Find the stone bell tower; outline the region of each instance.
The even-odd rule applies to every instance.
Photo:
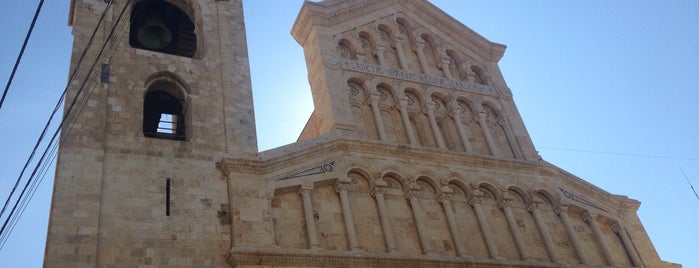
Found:
[[[74,44],[71,70],[78,70],[68,90],[65,112],[67,119],[63,129],[58,159],[44,267],[118,267],[140,265],[154,265],[164,267],[220,267],[226,265],[221,255],[230,249],[231,229],[227,183],[215,163],[225,156],[249,156],[257,152],[251,85],[241,0],[217,1],[191,0],[71,0],[70,24],[73,28]]]

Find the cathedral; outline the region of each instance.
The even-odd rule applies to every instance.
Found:
[[[507,47],[484,38],[426,0],[329,0],[304,3],[290,32],[305,54],[314,109],[296,143],[258,152],[242,0],[71,0],[70,22],[74,37],[71,68],[80,79],[71,82],[68,99],[77,98],[79,111],[68,102],[64,111],[76,121],[69,131],[62,131],[43,267],[565,267],[680,267],[660,259],[636,213],[641,203],[622,195],[611,194],[541,159],[534,146],[498,65]],[[82,59],[94,59],[93,69]]]

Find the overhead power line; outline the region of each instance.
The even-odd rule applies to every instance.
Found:
[[[57,148],[64,140],[55,141],[62,128],[67,125],[66,133],[72,129],[74,123],[94,89],[94,85],[95,81],[89,81],[97,64],[103,58],[110,58],[115,49],[118,42],[125,33],[127,28],[121,21],[124,14],[131,1],[131,0],[125,2],[118,17],[101,47],[80,85],[75,96],[68,107],[60,123],[54,132],[51,139],[16,201],[10,213],[6,218],[0,230],[0,249],[4,245],[38,186],[43,179],[48,169],[48,166],[54,161],[54,157],[57,152]],[[44,130],[32,153],[32,158],[58,109],[63,102],[70,84],[75,79],[84,57],[91,46],[98,29],[113,1],[109,1],[90,39],[72,73],[63,93],[59,99],[55,109],[46,125]],[[31,156],[20,175],[13,191],[14,192],[17,184],[21,181],[22,175],[31,160]],[[86,87],[89,91],[85,94],[81,94]],[[5,208],[9,203],[11,195],[6,203]],[[118,31],[117,26],[122,26]],[[108,53],[104,53],[106,47]],[[35,180],[39,176],[39,181]]]
[[[1,109],[15,74],[20,62],[32,33],[41,9],[45,0],[40,0],[29,28],[24,40],[23,44],[20,50],[19,54],[12,70],[9,78],[5,87],[1,98],[0,99],[0,109]]]

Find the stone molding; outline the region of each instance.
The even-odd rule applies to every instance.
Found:
[[[419,256],[396,253],[376,254],[378,253],[316,250],[300,250],[257,248],[234,248],[224,256],[231,267],[237,267],[243,265],[315,267],[397,267],[401,268],[418,267],[428,267],[495,268],[506,267],[517,268],[533,267],[531,268],[567,267],[560,264],[525,261],[499,260],[492,259],[472,260],[458,257],[436,256],[423,255]]]

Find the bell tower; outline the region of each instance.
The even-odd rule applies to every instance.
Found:
[[[230,205],[227,182],[215,164],[225,156],[249,157],[257,152],[255,125],[243,13],[242,0],[212,1],[194,0],[72,0],[69,23],[73,28],[74,43],[71,70],[77,72],[71,80],[66,100],[65,117],[57,165],[44,265],[48,267],[118,267],[124,264],[154,265],[164,267],[220,267],[226,265],[222,257],[231,247]]]

